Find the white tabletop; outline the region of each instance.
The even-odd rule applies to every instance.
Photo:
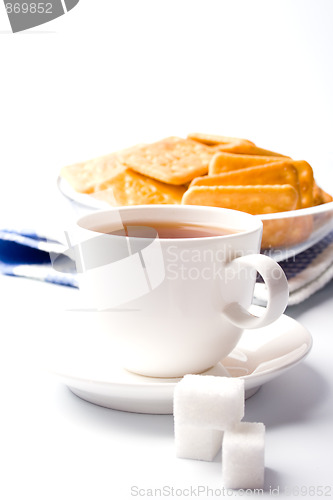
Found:
[[[77,290],[26,279],[0,276],[0,293],[2,307],[1,360],[2,399],[1,430],[2,478],[0,489],[6,493],[2,498],[97,499],[148,497],[151,489],[162,489],[162,493],[187,496],[191,488],[205,488],[198,491],[203,499],[207,488],[223,491],[220,454],[210,463],[175,458],[173,416],[128,413],[99,407],[81,400],[45,369],[48,335],[54,314],[77,294]],[[279,488],[280,493],[291,489],[296,497],[298,490],[311,496],[314,490],[332,495],[332,429],[333,407],[332,403],[333,375],[331,357],[333,342],[332,335],[333,281],[302,304],[288,308],[286,314],[301,322],[312,334],[314,341],[313,349],[307,358],[284,374],[263,386],[256,395],[246,401],[245,421],[263,421],[266,426],[266,452],[265,495],[270,496],[270,489]]]

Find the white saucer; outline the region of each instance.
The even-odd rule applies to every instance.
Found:
[[[70,389],[74,394],[87,401],[104,407],[131,412],[161,414],[172,414],[173,392],[175,385],[180,379],[165,379],[145,377],[128,372],[120,366],[116,351],[100,343],[104,341],[97,332],[93,332],[93,343],[91,332],[78,332],[76,316],[76,328],[70,328],[62,338],[58,331],[56,343],[51,347],[54,359],[52,370]],[[234,377],[242,377],[245,381],[246,397],[251,397],[265,383],[280,375],[300,361],[308,354],[312,345],[312,338],[309,332],[296,321],[284,315],[268,327],[255,330],[245,330],[237,348],[220,364],[205,373],[219,376],[228,375]],[[260,314],[261,306],[253,306],[253,311]]]

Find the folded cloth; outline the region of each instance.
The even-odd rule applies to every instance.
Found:
[[[66,248],[65,242],[31,230],[14,229],[16,230],[2,229],[0,233],[0,272],[9,275],[32,278],[60,285],[77,287],[76,271],[74,262],[63,255]],[[327,284],[333,277],[333,231],[314,246],[293,257],[279,263],[283,269],[287,277],[289,285],[289,305],[300,303]],[[259,304],[265,304],[267,300],[267,291],[264,283],[257,282],[255,289],[255,302]],[[57,265],[51,265],[56,259]]]
[[[63,258],[62,272],[56,270],[52,263],[56,257],[62,257],[65,249],[64,244],[58,241],[47,238],[45,234],[40,234],[34,230],[24,229],[2,229],[0,232],[0,272],[3,274],[30,278],[61,285],[77,287],[77,283],[74,263],[67,258]],[[52,260],[51,256],[55,257]]]
[[[333,277],[333,230],[318,243],[299,254],[279,263],[285,272],[288,281],[289,289],[289,298],[288,305],[294,305],[304,301],[317,291],[325,286]],[[255,287],[255,303],[263,305],[267,302],[267,290],[265,284],[258,282]]]

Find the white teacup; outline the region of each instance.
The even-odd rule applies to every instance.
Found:
[[[262,223],[260,219],[245,213],[221,208],[194,206],[149,205],[145,206],[119,207],[86,215],[80,219],[69,237],[75,256],[82,299],[85,308],[96,311],[96,328],[101,328],[116,338],[124,368],[139,374],[156,377],[180,377],[187,373],[201,373],[225,358],[237,344],[244,329],[264,327],[277,319],[283,312],[287,304],[288,294],[287,280],[280,266],[274,261],[266,256],[259,254],[262,231]],[[133,236],[133,228],[138,222],[149,227],[157,222],[162,223],[192,225],[212,227],[214,236],[203,237],[159,238],[155,230],[151,229],[150,237]],[[247,312],[252,300],[257,271],[261,274],[268,288],[268,304],[261,316],[257,317]],[[128,225],[128,236],[103,233],[120,229]],[[221,235],[221,229],[227,229],[227,234]]]

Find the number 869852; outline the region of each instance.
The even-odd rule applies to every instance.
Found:
[[[5,7],[8,14],[14,13],[33,14],[52,14],[52,3],[29,3],[25,2],[21,4],[19,3],[6,3]]]

